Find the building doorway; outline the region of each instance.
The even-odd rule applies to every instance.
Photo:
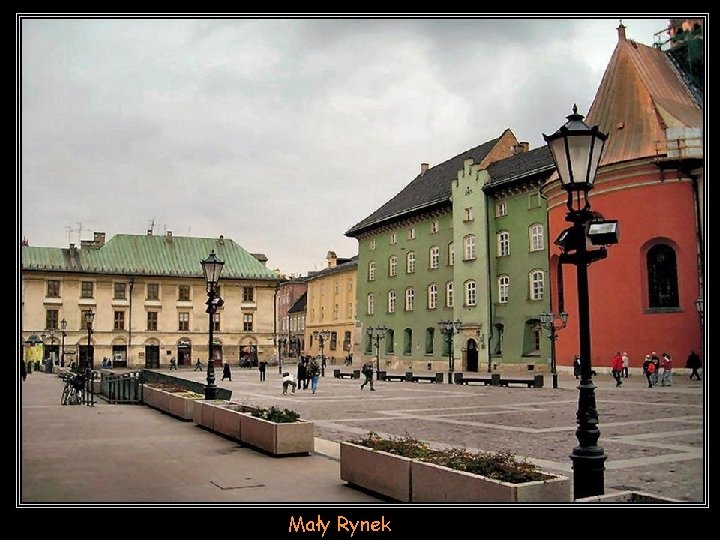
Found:
[[[94,346],[92,345],[89,346],[85,345],[78,345],[79,359],[79,367],[83,370],[88,368],[90,369],[94,369]]]
[[[477,344],[474,339],[469,339],[467,343],[466,352],[466,370],[469,372],[478,372],[478,353]]]
[[[180,339],[177,345],[177,359],[178,366],[190,366],[192,363],[192,351],[191,342],[186,339]]]
[[[158,369],[160,365],[160,349],[159,345],[145,345],[145,368],[150,369]]]

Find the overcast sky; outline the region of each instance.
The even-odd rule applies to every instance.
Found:
[[[344,236],[347,230],[382,205],[416,177],[423,161],[433,166],[501,134],[507,128],[533,148],[543,144],[542,133],[551,133],[563,124],[574,103],[586,114],[617,41],[618,16],[605,19],[492,18],[418,19],[313,19],[98,19],[22,18],[20,39],[21,97],[21,236],[34,246],[64,247],[92,237],[92,232],[144,234],[153,222],[155,235],[171,230],[175,236],[229,237],[251,252],[265,253],[269,267],[297,275],[324,268],[328,249],[345,258],[357,254],[357,240]],[[667,26],[667,18],[641,19],[622,17],[629,38],[651,46],[655,33]]]

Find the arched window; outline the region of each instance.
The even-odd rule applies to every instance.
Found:
[[[412,354],[412,329],[406,328],[404,331],[404,339],[403,352],[406,356]]]
[[[448,265],[450,266],[454,266],[454,261],[455,257],[454,250],[454,242],[450,242],[448,245]]]
[[[389,260],[389,275],[392,276],[396,276],[397,274],[397,257],[395,256],[391,256]]]
[[[446,284],[446,307],[453,307],[454,305],[453,282],[451,281]]]
[[[370,261],[368,265],[368,281],[373,281],[375,280],[375,276],[376,264],[374,261]]]
[[[388,292],[388,312],[390,313],[394,313],[395,311],[396,299],[396,291],[392,290]]]
[[[465,283],[465,306],[476,306],[476,283],[474,280],[470,280]]]
[[[498,277],[498,301],[501,303],[507,303],[509,300],[509,277],[505,275]]]
[[[437,298],[438,294],[437,285],[433,283],[428,286],[428,304],[427,302],[428,309],[436,309],[437,305]]]
[[[475,235],[470,235],[464,236],[464,260],[473,260],[476,258],[475,245]]]
[[[434,350],[434,328],[430,327],[426,328],[425,351],[426,354],[433,354]]]
[[[544,228],[542,224],[534,224],[529,227],[529,239],[530,251],[539,251],[544,250]]]
[[[429,255],[429,265],[431,269],[435,269],[439,267],[440,254],[440,250],[438,246],[434,246],[430,248]]]
[[[385,349],[386,353],[390,354],[394,354],[394,330],[390,329],[387,329],[385,341]]]
[[[529,279],[530,299],[535,300],[542,300],[544,296],[544,272],[541,270],[532,270],[529,274]]]
[[[414,252],[409,252],[406,257],[406,271],[409,275],[410,274],[415,272],[415,256]]]
[[[405,292],[405,310],[408,311],[413,311],[414,305],[414,290],[412,287],[408,287]]]
[[[374,293],[368,293],[367,298],[367,313],[368,315],[372,315],[374,314],[374,310],[375,300]]]
[[[498,256],[507,256],[510,254],[509,243],[509,231],[502,231],[497,234],[497,250]]]
[[[677,276],[676,255],[674,249],[670,246],[666,244],[658,244],[649,249],[646,257],[647,261],[648,283],[649,302],[648,306],[651,308],[658,308],[679,307],[678,284]]]

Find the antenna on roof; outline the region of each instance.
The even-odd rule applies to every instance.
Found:
[[[147,233],[148,235],[152,235],[153,233],[155,223],[155,219],[154,218],[150,218],[152,219],[148,220],[148,226]]]

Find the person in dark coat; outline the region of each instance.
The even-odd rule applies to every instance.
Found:
[[[573,359],[573,372],[576,379],[580,378],[581,370],[581,366],[580,357],[576,354]]]
[[[222,381],[223,381],[227,378],[230,382],[232,381],[231,376],[231,371],[229,363],[225,362],[223,366],[223,372]]]
[[[687,368],[692,370],[689,379],[693,379],[695,377],[699,382],[701,379],[698,370],[701,366],[701,360],[699,355],[692,350],[688,356],[686,366]]]
[[[302,389],[304,383],[307,390],[306,373],[306,369],[305,358],[301,358],[297,365],[297,383],[298,389]]]
[[[27,377],[27,370],[26,365],[23,359],[21,357],[20,362],[20,375],[23,381],[25,381]]]

